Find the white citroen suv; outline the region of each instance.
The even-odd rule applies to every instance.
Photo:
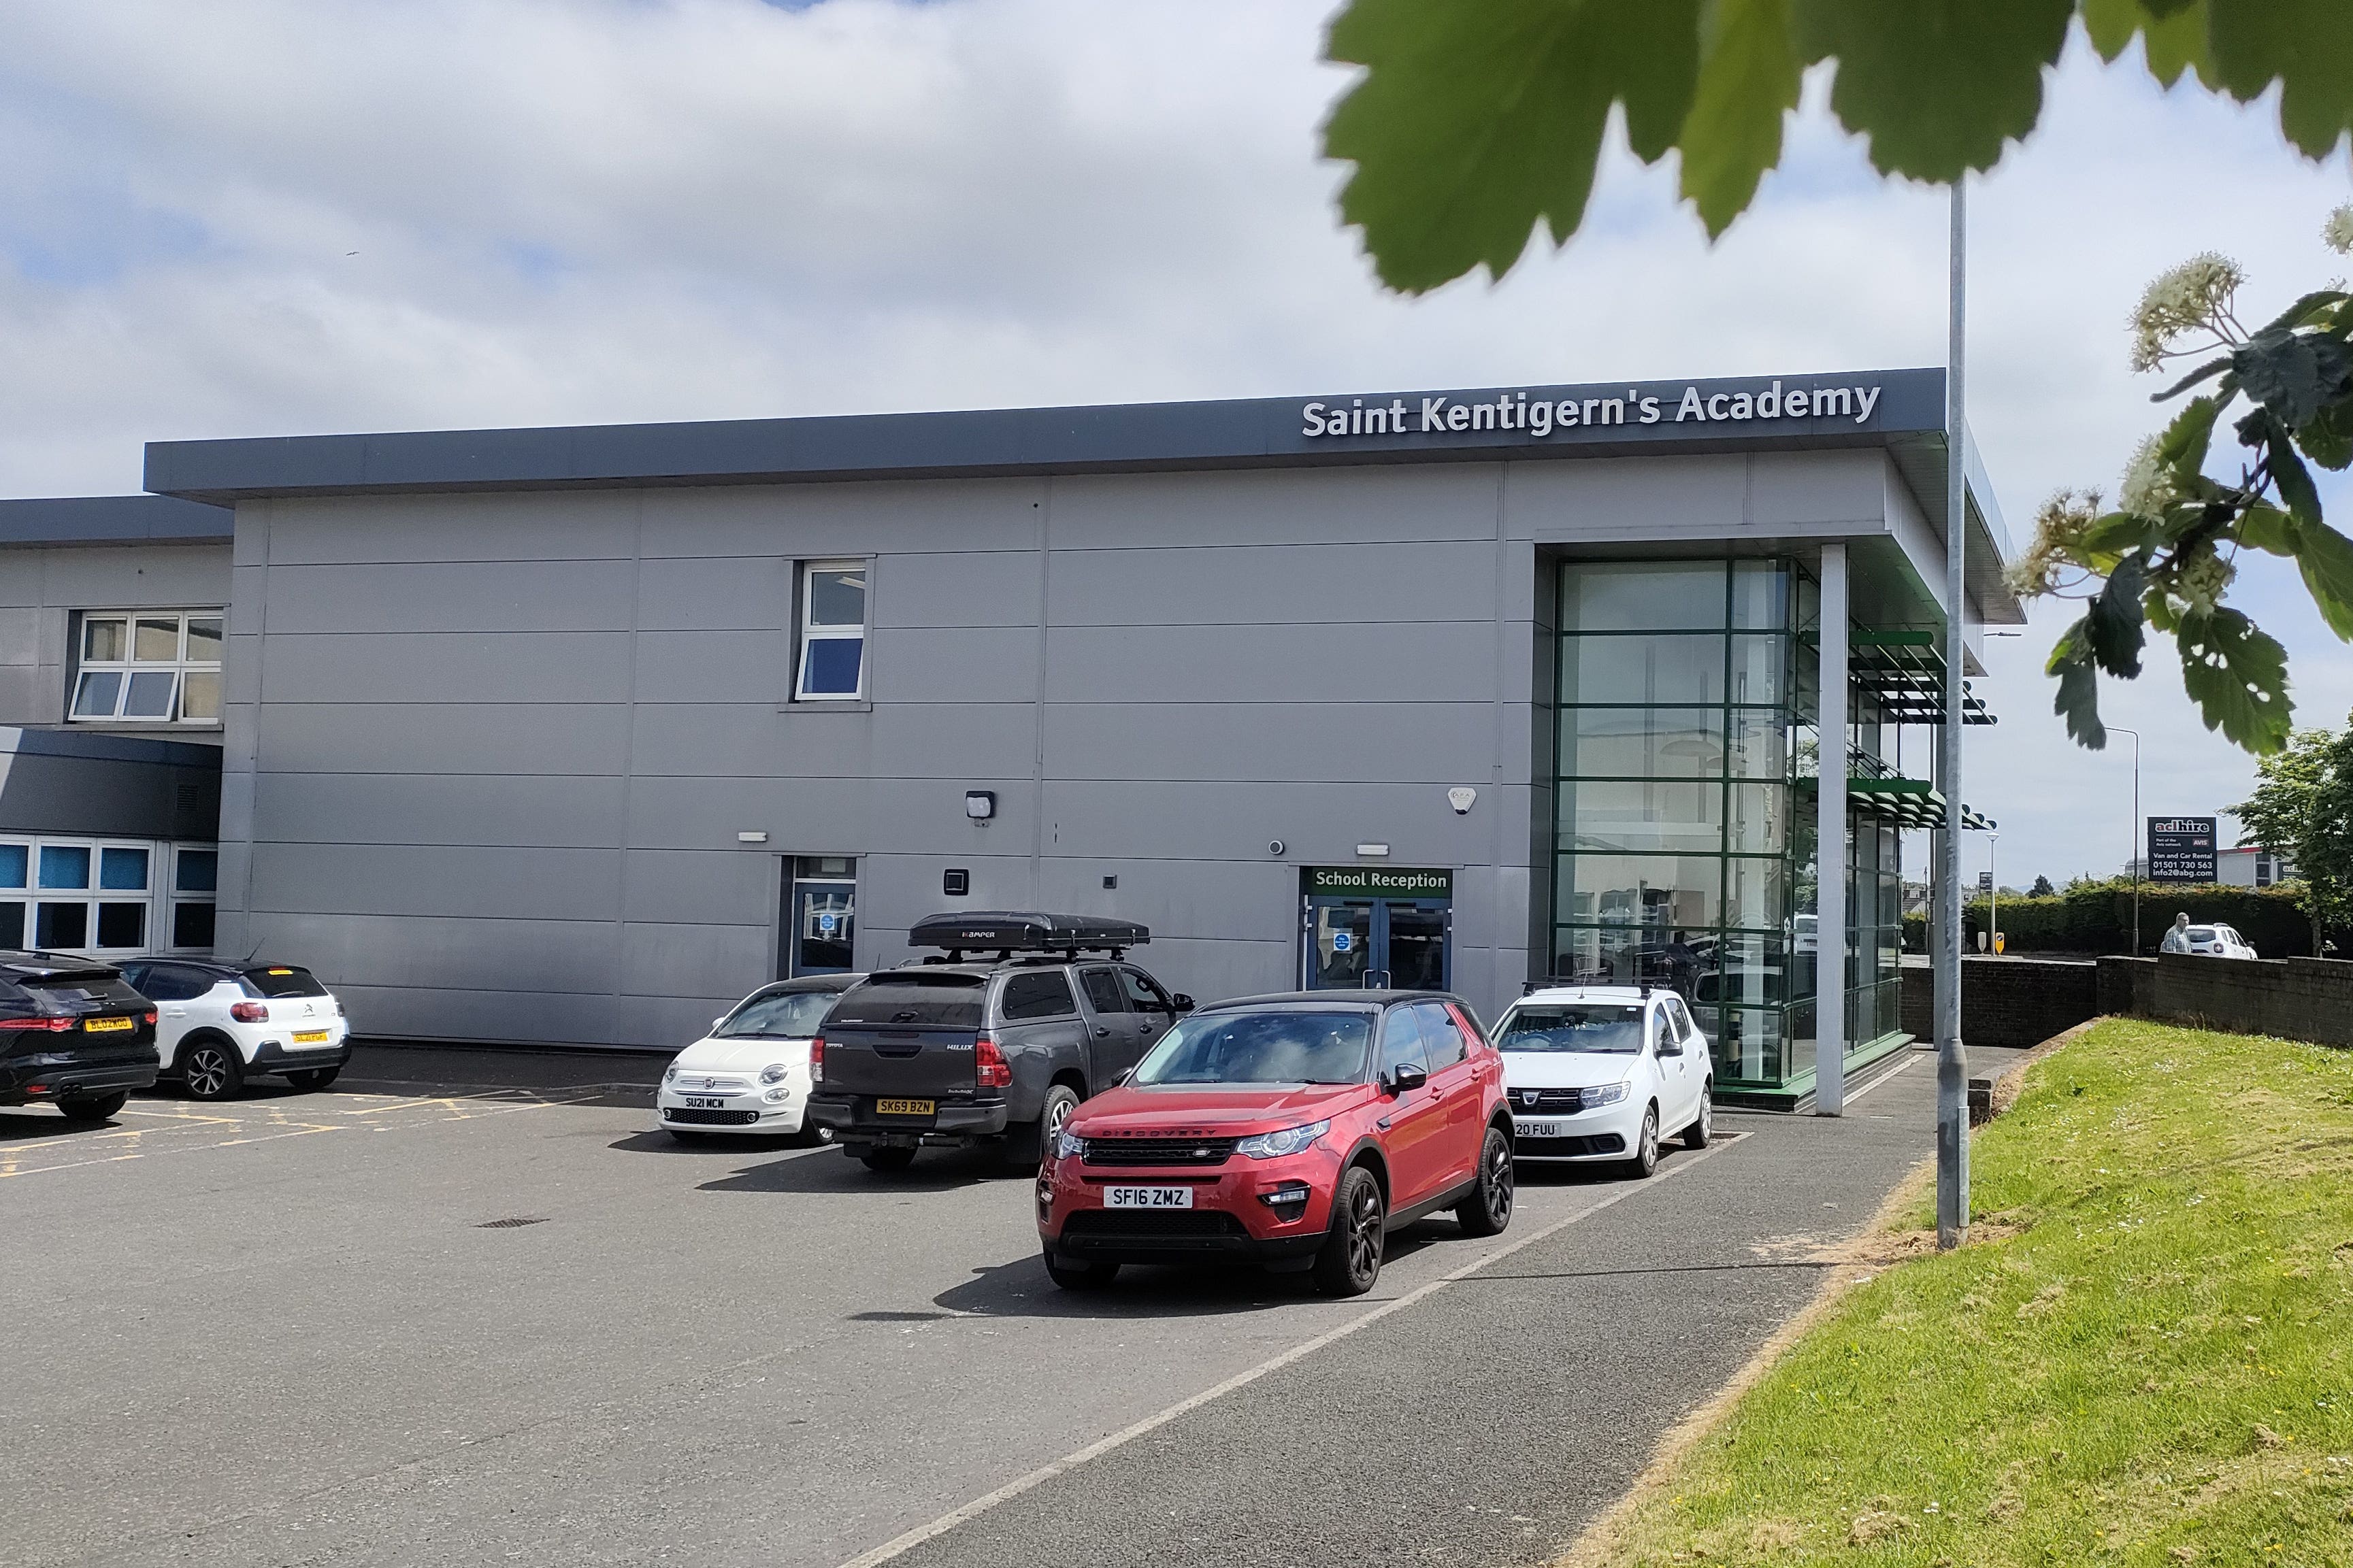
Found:
[[[1505,1099],[1514,1120],[1514,1158],[1524,1161],[1622,1162],[1630,1173],[1646,1177],[1656,1168],[1662,1138],[1680,1133],[1688,1148],[1704,1148],[1712,1138],[1712,1067],[1708,1046],[1680,995],[1669,991],[1611,985],[1570,985],[1535,990],[1507,1007],[1492,1037],[1504,1062]]]
[[[125,980],[157,1005],[156,1046],[161,1076],[180,1080],[192,1099],[209,1100],[231,1098],[256,1074],[283,1075],[298,1090],[321,1090],[332,1083],[349,1058],[348,1025],[340,1002],[306,969],[295,966],[174,959],[133,961],[121,966]]]
[[[710,1133],[765,1135],[795,1134],[802,1131],[810,1086],[809,1044],[840,993],[865,977],[862,973],[797,978],[762,987],[712,1024],[712,1033],[683,1049],[666,1070],[656,1101],[663,1127],[676,1138],[690,1142]]]

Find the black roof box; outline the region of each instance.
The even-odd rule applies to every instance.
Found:
[[[909,933],[910,946],[958,952],[983,949],[1013,952],[1122,948],[1148,942],[1148,929],[1142,924],[1092,916],[1006,911],[970,911],[936,914],[916,921]]]

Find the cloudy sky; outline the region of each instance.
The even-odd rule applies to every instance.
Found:
[[[45,0],[0,12],[0,495],[135,491],[144,439],[343,430],[755,416],[1938,364],[1944,355],[1945,196],[1879,182],[1813,98],[1753,214],[1712,248],[1662,171],[1614,158],[1586,229],[1564,252],[1538,249],[1500,285],[1474,278],[1418,301],[1384,294],[1333,210],[1342,170],[1318,160],[1316,125],[1348,76],[1317,61],[1329,0],[839,0],[787,7],[732,0]],[[2148,277],[2194,251],[2222,247],[2247,265],[2262,314],[2338,270],[2316,237],[2326,212],[2353,193],[2343,157],[2317,169],[2284,150],[2269,112],[2157,89],[2135,60],[2105,69],[2079,45],[2052,83],[2042,129],[1972,195],[1972,421],[2015,534],[2054,487],[2114,481],[2153,413],[2126,365],[2123,319]],[[2002,880],[2115,869],[2131,850],[2129,743],[2083,755],[2052,718],[2041,661],[2066,616],[2057,605],[1991,653],[1999,728],[1971,734],[1969,800],[2002,821]],[[2187,705],[2169,649],[2135,688],[2108,696],[2111,719],[2143,730],[2145,810],[2208,813],[2240,798],[2252,771]],[[2300,717],[2339,724],[2353,703],[2353,666],[2281,572],[2254,571],[2240,602],[2290,646]]]

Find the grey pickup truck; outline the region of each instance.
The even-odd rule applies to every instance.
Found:
[[[940,955],[873,973],[844,992],[828,1012],[812,1050],[807,1122],[878,1172],[904,1169],[921,1147],[998,1146],[1016,1163],[1034,1165],[1078,1104],[1128,1072],[1194,1001],[1168,992],[1124,954],[1149,939],[1143,925],[1083,916],[980,911],[926,918],[911,931],[910,946],[940,950]]]

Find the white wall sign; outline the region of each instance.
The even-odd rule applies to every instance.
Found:
[[[1630,385],[1622,396],[1610,395],[1556,399],[1546,394],[1511,390],[1471,399],[1460,395],[1394,396],[1388,401],[1309,402],[1301,406],[1301,435],[1311,437],[1385,436],[1516,431],[1539,440],[1562,431],[1593,426],[1672,424],[1698,427],[1841,418],[1860,426],[1869,422],[1879,405],[1883,385],[1787,386],[1778,378],[1748,388],[1707,392],[1690,383],[1650,392]]]

